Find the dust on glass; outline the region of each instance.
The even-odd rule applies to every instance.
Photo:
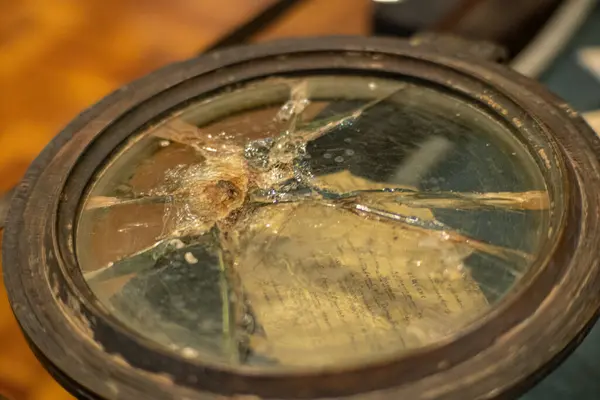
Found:
[[[434,112],[417,103],[429,95],[444,96],[407,83],[347,77],[348,85],[362,88],[354,98],[327,99],[327,77],[296,79],[272,78],[220,96],[238,103],[250,102],[237,113],[227,111],[228,102],[208,101],[203,106],[216,108],[216,121],[195,122],[188,109],[175,114],[145,132],[141,141],[152,150],[134,159],[127,168],[109,163],[85,202],[78,231],[78,256],[88,284],[113,313],[133,330],[190,358],[208,359],[232,365],[293,366],[331,365],[422,347],[452,335],[482,314],[523,274],[534,256],[535,244],[525,248],[479,237],[476,230],[460,227],[463,221],[474,220],[492,230],[514,216],[536,236],[543,227],[542,216],[550,205],[543,185],[523,182],[506,186],[524,190],[455,190],[449,183],[452,173],[426,176],[437,158],[443,158],[460,134],[432,135],[410,148],[394,162],[386,161],[386,151],[402,153],[393,132],[371,133],[365,120],[374,126],[382,122],[376,111],[404,101],[409,122]],[[514,161],[517,146],[508,146],[489,157],[506,158],[509,166],[533,161]],[[451,116],[457,120],[461,113],[483,114],[468,105],[459,105]],[[260,105],[261,87],[279,93]],[[376,141],[381,140],[380,154],[367,154]],[[491,271],[480,280],[475,269]],[[509,283],[497,288],[497,275]],[[135,151],[136,141],[119,157]],[[480,116],[482,126],[495,124]],[[440,102],[447,105],[457,101],[450,98]],[[481,152],[496,145],[488,141]]]

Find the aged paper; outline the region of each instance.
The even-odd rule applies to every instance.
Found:
[[[256,353],[270,357],[286,365],[323,365],[423,346],[456,332],[488,306],[486,299],[463,265],[463,261],[472,252],[468,246],[440,239],[439,235],[428,235],[426,231],[409,230],[404,226],[361,217],[345,210],[313,202],[303,202],[262,208],[252,215],[248,229],[241,234],[239,244],[244,250],[234,262],[234,267],[262,334],[251,337],[251,347]],[[342,172],[322,178],[320,184],[341,190],[375,189],[382,186]],[[396,205],[392,211],[424,220],[434,220],[430,210]]]

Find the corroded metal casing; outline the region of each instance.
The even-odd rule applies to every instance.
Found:
[[[167,67],[120,89],[81,114],[51,142],[30,167],[14,195],[3,241],[4,278],[13,310],[35,353],[61,384],[81,398],[294,399],[439,399],[512,398],[527,389],[554,367],[584,336],[600,307],[600,272],[596,256],[600,241],[600,140],[573,109],[535,82],[493,62],[500,53],[486,45],[459,51],[433,39],[404,41],[379,38],[335,37],[280,41],[219,51]],[[262,308],[260,296],[249,296],[244,317],[235,322],[249,332],[247,341],[238,339],[235,362],[214,360],[197,349],[164,345],[158,337],[125,321],[143,312],[134,306],[124,318],[118,309],[128,301],[103,299],[93,281],[103,274],[112,275],[116,265],[131,273],[121,258],[88,269],[96,256],[88,258],[80,248],[94,235],[86,229],[102,217],[85,218],[86,209],[106,209],[119,202],[97,189],[112,165],[148,132],[156,137],[156,151],[179,141],[193,149],[201,160],[212,160],[208,153],[221,150],[215,164],[234,152],[241,158],[229,160],[227,173],[219,172],[213,185],[192,188],[168,183],[156,190],[136,193],[125,200],[174,203],[203,218],[204,225],[175,224],[168,238],[203,236],[217,225],[220,242],[235,247],[249,237],[272,240],[253,228],[236,235],[221,235],[239,222],[241,207],[264,210],[267,204],[313,200],[329,210],[341,210],[345,226],[354,226],[354,217],[397,224],[385,232],[390,242],[410,232],[422,239],[434,231],[435,248],[427,254],[439,262],[436,251],[451,249],[460,273],[461,284],[437,292],[445,319],[456,308],[469,308],[461,297],[443,298],[456,287],[475,293],[469,300],[483,311],[445,335],[414,349],[390,348],[374,357],[304,365],[276,348],[261,359],[255,333],[290,338]],[[204,126],[197,121],[191,132],[156,131],[161,123],[191,104],[210,105],[269,79],[314,81],[315,95],[296,98],[303,84],[289,90],[295,103],[262,101],[264,94],[244,98],[243,107],[277,105],[279,121],[289,125],[276,135],[249,134],[243,147],[211,147],[211,142],[190,142],[185,136]],[[394,267],[363,272],[379,296],[388,289],[394,299],[425,296],[415,277],[386,287]],[[372,302],[360,300],[375,320],[397,332],[384,338],[403,337],[409,317],[401,318],[393,306],[382,306],[374,294]],[[202,265],[202,252],[175,253],[190,241],[156,242],[160,253],[135,253],[157,262],[174,253],[185,266]],[[427,146],[440,157],[452,148],[457,160],[436,166],[438,175],[424,181],[424,160],[432,154],[409,157]],[[289,121],[306,110],[304,102],[324,102],[335,93],[338,111],[319,109],[295,126]],[[503,276],[487,275],[487,269],[521,266],[499,293],[484,288],[504,280]],[[339,233],[320,231],[313,225],[295,230],[305,240],[318,237],[321,245]],[[340,148],[326,141],[343,131],[359,145]],[[401,88],[374,99],[369,90],[381,90],[380,82],[397,82]],[[428,127],[438,135],[438,141],[418,142],[409,138]],[[427,275],[433,292],[439,279],[455,279],[448,269]],[[255,274],[238,267],[240,285],[258,285]],[[360,191],[402,199],[402,208],[393,208],[388,200],[370,197]],[[385,238],[369,245],[366,237],[362,255],[378,251]],[[279,156],[271,175],[260,173],[272,164],[263,154]],[[290,143],[298,147],[296,133],[304,141],[298,153],[284,153]],[[476,127],[490,127],[478,145],[469,141],[479,134]],[[340,357],[363,351],[358,344],[335,354]],[[394,120],[399,115],[392,130],[377,124]],[[350,236],[368,229],[358,223]],[[337,172],[358,175],[342,181]],[[461,153],[472,167],[462,170]],[[308,292],[320,286],[302,281]],[[430,240],[419,240],[415,247],[430,245]],[[301,276],[294,263],[290,275]],[[392,163],[409,169],[391,170]],[[319,246],[320,254],[335,252]],[[279,96],[279,86],[267,96]],[[404,282],[414,287],[400,292]],[[393,136],[406,127],[406,136]],[[185,278],[176,289],[184,291]],[[197,203],[184,203],[191,195]],[[394,261],[403,258],[392,251]],[[481,213],[467,218],[474,209]]]

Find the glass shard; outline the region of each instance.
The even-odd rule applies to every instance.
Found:
[[[317,77],[267,79],[190,105],[134,138],[97,177],[84,204],[78,229],[78,258],[88,284],[104,304],[132,330],[190,358],[200,358],[230,365],[252,365],[258,368],[289,368],[357,362],[423,347],[459,333],[493,306],[532,265],[549,225],[551,203],[538,167],[523,145],[486,113],[445,93],[409,83],[355,76]]]

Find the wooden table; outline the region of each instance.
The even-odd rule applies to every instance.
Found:
[[[19,181],[30,163],[55,134],[81,111],[120,86],[170,62],[190,57],[219,37],[269,4],[273,0],[222,0],[218,2],[179,0],[52,0],[0,0],[0,143],[0,191],[4,191]],[[3,286],[0,285],[0,394],[16,400],[39,399],[58,400],[71,398],[40,366],[28,348],[12,315]],[[334,34],[363,34],[369,31],[369,0],[306,0],[255,40],[264,40],[280,37]]]

